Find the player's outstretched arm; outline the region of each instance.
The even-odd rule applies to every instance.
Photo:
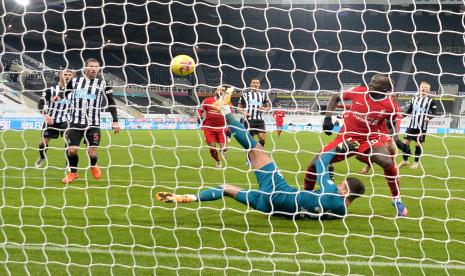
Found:
[[[341,100],[341,96],[338,94],[330,97],[329,101],[327,106],[326,113],[322,126],[323,130],[326,135],[330,135],[332,134],[332,130],[334,127],[332,120],[333,111],[335,110],[338,104]]]
[[[226,196],[230,197],[235,198],[239,192],[244,190],[239,187],[227,184],[223,184],[225,185],[220,185],[214,188],[210,188],[201,192],[197,195],[190,194],[186,194],[178,195],[173,193],[167,192],[158,192],[156,195],[157,200],[167,203],[189,203],[194,202],[213,201],[218,200]]]

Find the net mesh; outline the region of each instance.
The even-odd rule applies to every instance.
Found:
[[[33,1],[26,7],[12,1],[3,1],[0,14],[2,38],[1,57],[2,75],[0,153],[1,188],[0,274],[143,274],[182,273],[377,274],[460,274],[465,268],[463,229],[465,225],[462,163],[463,157],[462,99],[458,91],[464,91],[464,31],[463,11],[459,5],[403,3],[384,1],[344,4],[317,1],[313,3],[226,1]],[[330,139],[320,132],[321,114],[333,93],[366,81],[375,73],[389,74],[394,80],[401,104],[410,99],[422,80],[430,83],[440,107],[430,126],[419,170],[403,168],[400,172],[402,198],[411,213],[408,218],[396,218],[381,168],[375,166],[367,176],[359,173],[364,165],[353,159],[336,164],[336,182],[348,174],[362,179],[367,184],[367,194],[350,207],[348,216],[339,220],[291,220],[264,215],[229,198],[213,202],[168,205],[157,202],[153,196],[159,191],[196,194],[206,188],[224,184],[233,184],[245,189],[258,189],[253,171],[246,165],[245,151],[233,140],[222,160],[222,167],[216,168],[201,130],[188,130],[196,127],[195,109],[220,84],[229,84],[241,89],[248,87],[252,78],[257,78],[270,96],[273,107],[281,106],[286,109],[285,130],[280,139],[274,131],[274,121],[269,113],[265,117],[268,127],[265,149],[277,163],[290,185],[303,188],[303,177],[308,163]],[[68,185],[63,185],[65,162],[64,141],[60,138],[50,142],[44,167],[34,168],[42,123],[36,104],[44,88],[57,82],[57,73],[66,67],[80,71],[89,57],[101,59],[103,76],[113,87],[120,118],[125,130],[117,136],[104,130],[99,154],[103,177],[97,181],[92,178],[84,144],[80,150],[80,179]],[[195,74],[182,78],[172,74],[169,67],[171,59],[178,54],[186,54],[198,61]],[[101,128],[109,129],[109,115],[104,115]],[[237,104],[239,94],[235,94],[232,101]]]

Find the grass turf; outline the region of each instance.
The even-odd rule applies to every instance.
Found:
[[[179,193],[196,193],[199,189],[225,183],[235,184],[245,188],[257,188],[254,176],[245,165],[245,155],[236,142],[231,143],[223,169],[216,169],[199,131],[152,131],[136,130],[114,135],[104,131],[103,144],[99,151],[99,163],[103,169],[103,178],[97,181],[92,179],[84,150],[80,150],[80,179],[66,186],[61,183],[65,161],[62,140],[53,140],[48,153],[49,161],[47,169],[36,169],[33,162],[38,158],[37,148],[39,131],[2,131],[0,151],[1,185],[0,274],[34,275],[55,274],[125,274],[134,273],[138,275],[220,273],[239,274],[275,272],[279,273],[390,274],[462,274],[465,269],[464,241],[465,217],[463,210],[465,194],[463,183],[465,178],[463,136],[427,136],[421,170],[402,169],[401,185],[404,202],[409,209],[409,219],[395,219],[395,210],[390,204],[388,188],[379,167],[366,177],[358,174],[363,165],[353,158],[336,165],[337,181],[348,173],[363,179],[367,186],[366,196],[356,201],[349,209],[351,215],[342,220],[327,221],[291,220],[268,216],[252,210],[228,198],[220,201],[179,205],[162,204],[153,200],[156,191],[171,191]],[[283,133],[282,139],[269,134],[266,146],[291,185],[301,186],[305,167],[321,146],[332,138],[319,133]]]

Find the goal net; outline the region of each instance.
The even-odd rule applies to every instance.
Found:
[[[1,31],[0,134],[0,274],[10,275],[113,274],[305,274],[434,274],[461,275],[465,269],[464,240],[465,219],[464,202],[464,130],[462,96],[465,86],[463,6],[456,1],[237,1],[233,0],[177,1],[89,1],[59,0],[49,1],[5,0],[0,6]],[[205,98],[212,97],[217,86],[223,84],[234,85],[233,104],[237,106],[240,94],[256,78],[269,97],[272,109],[264,113],[266,128],[265,152],[271,156],[290,185],[302,189],[307,166],[323,146],[333,140],[320,130],[330,96],[368,81],[376,73],[389,75],[393,79],[398,102],[401,107],[416,95],[421,82],[428,82],[439,109],[430,121],[418,168],[402,167],[399,172],[402,201],[409,210],[409,217],[397,218],[382,168],[375,164],[366,175],[361,172],[365,165],[354,158],[335,164],[335,182],[341,183],[347,175],[361,179],[366,184],[366,194],[348,207],[348,216],[333,220],[288,219],[265,214],[227,197],[215,201],[172,204],[157,202],[155,194],[162,191],[180,194],[194,194],[226,183],[245,189],[259,189],[254,172],[246,162],[246,151],[232,138],[226,153],[216,152],[221,163],[218,167],[197,124],[197,109]],[[101,75],[112,87],[122,131],[117,135],[111,131],[111,116],[104,111],[101,120],[102,140],[98,150],[102,179],[93,179],[85,143],[80,145],[79,179],[66,185],[61,182],[66,172],[65,140],[61,137],[50,140],[45,162],[36,169],[43,118],[37,106],[44,90],[58,83],[59,71],[69,68],[81,74],[87,58],[101,60]],[[170,70],[170,61],[180,53],[192,57],[197,65],[194,73],[186,77],[175,76]],[[285,113],[283,133],[278,137],[272,112],[280,107]],[[414,161],[416,148],[411,142],[410,166]],[[402,120],[401,133],[406,132],[409,117]],[[400,152],[394,162],[403,161]]]

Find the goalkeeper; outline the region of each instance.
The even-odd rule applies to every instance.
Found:
[[[244,190],[238,187],[226,184],[202,191],[197,195],[178,195],[167,192],[157,192],[156,197],[159,201],[171,203],[188,203],[198,201],[209,201],[221,199],[225,196],[229,196],[242,203],[262,212],[285,216],[319,218],[337,218],[346,215],[348,206],[365,191],[364,185],[359,179],[347,177],[338,187],[330,178],[327,168],[336,153],[344,153],[358,149],[358,144],[349,140],[340,144],[332,150],[321,155],[317,164],[318,182],[321,190],[309,191],[302,191],[290,186],[284,179],[273,160],[263,151],[263,147],[252,138],[243,125],[238,122],[231,113],[229,105],[233,89],[229,88],[225,93],[214,105],[225,115],[226,121],[238,143],[247,151],[259,185],[259,190]]]

